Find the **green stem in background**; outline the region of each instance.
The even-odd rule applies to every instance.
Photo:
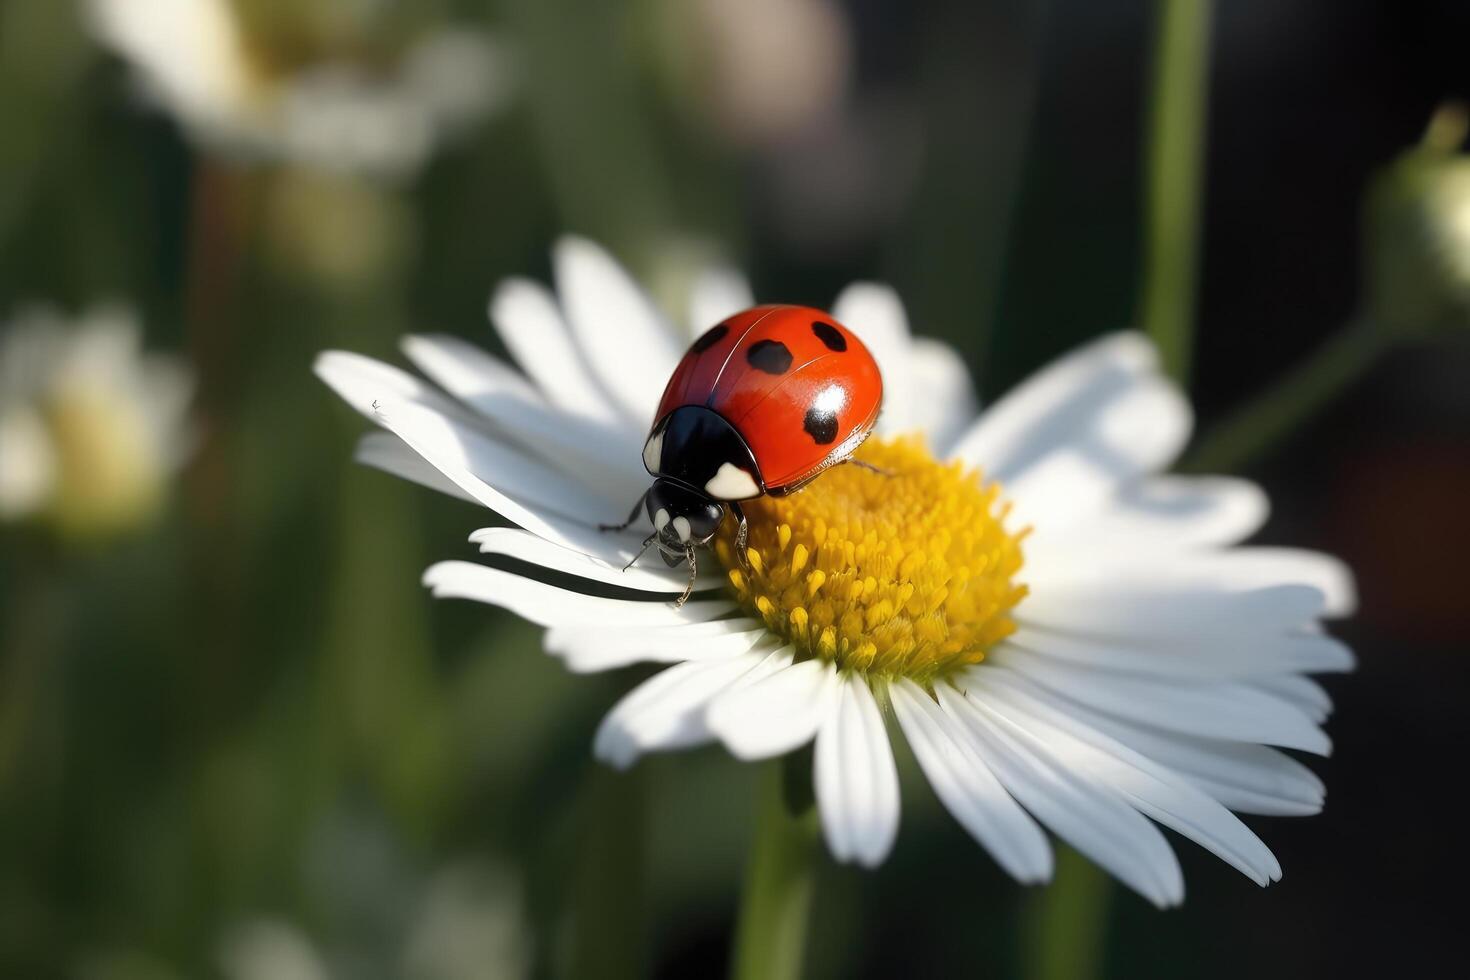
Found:
[[[596,763],[590,767],[582,788],[574,902],[574,944],[568,977],[593,980],[634,980],[645,975],[646,908],[645,881],[645,793],[647,776],[643,768],[618,773]]]
[[[1139,323],[1158,346],[1166,372],[1181,383],[1187,380],[1191,356],[1200,245],[1199,225],[1209,64],[1210,0],[1156,0],[1156,29],[1147,131],[1143,278]]]
[[[1207,433],[1195,450],[1186,457],[1182,469],[1193,472],[1229,472],[1237,470],[1285,439],[1367,371],[1393,342],[1390,335],[1367,321],[1354,321],[1243,409]]]
[[[737,928],[732,976],[737,980],[792,980],[800,976],[814,885],[815,860],[817,853],[817,817],[815,807],[806,805],[794,816],[786,787],[785,761],[769,763],[763,775],[753,843],[746,870]]]
[[[0,791],[9,798],[28,765],[33,772],[59,769],[55,755],[59,748],[54,739],[39,747],[38,719],[45,719],[52,698],[49,689],[62,651],[64,626],[64,598],[56,564],[50,554],[40,554],[41,549],[17,549],[21,552],[0,588]]]
[[[500,0],[498,6],[523,51],[530,113],[553,194],[565,229],[592,236],[624,256],[646,257],[659,236],[670,231],[676,218],[667,193],[672,185],[645,106],[640,102],[637,59],[630,51],[625,5],[584,3],[577,0]]]
[[[1026,910],[1023,928],[1028,980],[1091,980],[1101,975],[1111,882],[1100,868],[1070,848],[1059,845],[1054,880],[1035,894]]]

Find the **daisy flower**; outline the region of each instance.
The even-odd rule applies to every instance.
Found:
[[[341,39],[339,53],[331,49],[270,52],[267,40],[250,36],[230,0],[87,0],[92,34],[135,67],[146,99],[175,116],[196,139],[215,150],[248,159],[280,160],[323,169],[391,178],[413,174],[437,147],[506,101],[511,87],[508,54],[484,35],[464,29],[443,29],[422,36],[385,65],[361,56],[350,39]]]
[[[357,449],[361,461],[490,508],[517,527],[486,527],[470,537],[498,566],[453,560],[432,566],[424,578],[434,594],[500,605],[547,628],[545,647],[579,672],[643,662],[670,663],[613,707],[595,736],[595,754],[621,768],[645,753],[719,741],[744,761],[780,756],[814,741],[814,786],[824,837],[835,859],[874,867],[890,852],[900,821],[899,783],[890,738],[901,732],[941,802],[1002,867],[1022,883],[1047,881],[1054,864],[1044,825],[1156,905],[1175,905],[1185,893],[1179,863],[1156,823],[1194,840],[1263,886],[1282,873],[1270,850],[1232,812],[1305,816],[1323,806],[1323,783],[1281,748],[1325,755],[1328,696],[1307,673],[1350,670],[1353,656],[1320,626],[1354,605],[1350,574],[1328,556],[1283,548],[1231,547],[1261,526],[1268,502],[1256,486],[1234,478],[1161,476],[1186,443],[1192,423],[1187,401],[1159,372],[1151,344],[1133,332],[1106,336],[1060,359],[978,414],[965,366],[950,347],[910,334],[899,298],[885,286],[855,283],[836,298],[831,314],[862,337],[883,371],[886,395],[878,428],[857,456],[893,475],[837,466],[797,495],[749,501],[749,570],[734,558],[728,525],[701,570],[694,599],[676,608],[686,572],[649,563],[625,568],[647,529],[600,534],[597,524],[618,522],[650,482],[639,452],[667,377],[694,334],[754,302],[740,276],[718,270],[699,280],[685,331],[672,326],[610,257],[590,242],[566,238],[555,247],[555,292],[523,279],[502,283],[489,306],[492,320],[521,370],[450,336],[410,336],[403,350],[434,383],[351,353],[323,353],[315,370],[339,395],[387,431],[366,436]]]
[[[185,462],[192,444],[187,408],[194,384],[188,368],[176,358],[142,352],[140,327],[131,311],[118,307],[98,307],[71,324],[55,311],[39,308],[22,313],[0,330],[0,522],[40,520],[72,538],[102,536],[138,525],[152,516],[162,502],[168,478]]]

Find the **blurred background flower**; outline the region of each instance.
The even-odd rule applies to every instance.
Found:
[[[0,521],[37,520],[71,541],[97,539],[145,525],[163,505],[169,479],[186,458],[193,439],[186,413],[192,385],[189,369],[175,356],[143,354],[141,332],[132,311],[117,307],[97,308],[71,323],[53,310],[35,309],[18,315],[0,330]]]
[[[97,37],[132,64],[146,99],[176,116],[192,135],[218,152],[383,177],[401,177],[418,171],[436,146],[505,104],[513,87],[510,54],[485,34],[430,21],[405,39],[402,28],[418,18],[381,3],[290,4],[269,0],[88,0],[89,21]]]
[[[8,339],[42,300],[71,337],[100,296],[134,312],[144,359],[170,357],[194,379],[179,443],[117,456],[146,413],[90,383],[74,414],[140,490],[100,547],[67,547],[52,514],[57,432],[34,400],[43,379],[0,354],[0,376],[22,375],[22,410],[6,396],[0,439],[28,464],[0,467],[10,517],[0,521],[0,976],[222,976],[231,939],[264,922],[328,976],[408,972],[428,934],[431,883],[448,868],[500,868],[516,900],[485,937],[516,933],[513,959],[535,976],[700,976],[726,969],[758,782],[715,750],[652,758],[615,777],[587,753],[599,720],[645,669],[578,678],[537,652],[537,631],[492,608],[426,601],[417,571],[461,548],[481,514],[352,463],[358,421],[309,374],[317,350],[344,347],[392,360],[404,334],[448,334],[512,358],[485,323],[488,283],[520,280],[493,300],[535,309],[551,243],[568,231],[605,242],[681,323],[706,265],[748,268],[757,295],[819,305],[856,278],[892,282],[917,332],[958,349],[987,406],[1038,366],[1107,328],[1171,329],[1200,425],[1184,469],[1239,473],[1271,488],[1273,509],[1260,540],[1342,554],[1359,574],[1361,612],[1340,633],[1360,655],[1360,673],[1325,682],[1336,703],[1326,810],[1309,821],[1247,820],[1279,856],[1287,876],[1264,893],[1209,856],[1180,847],[1189,899],[1166,916],[1058,852],[1058,887],[1035,895],[1015,887],[946,815],[900,750],[904,832],[877,873],[818,865],[805,965],[811,976],[953,975],[983,964],[997,976],[1264,976],[1435,975],[1458,955],[1458,810],[1445,752],[1464,741],[1470,610],[1462,591],[1470,476],[1467,324],[1455,243],[1463,145],[1445,105],[1470,98],[1470,10],[1458,2],[1017,2],[436,0],[97,0],[0,2],[0,328]],[[1190,273],[1155,303],[1141,301],[1167,258]]]

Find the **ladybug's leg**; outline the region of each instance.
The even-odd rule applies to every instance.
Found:
[[[647,490],[635,502],[626,521],[621,524],[599,524],[598,529],[605,532],[610,531],[622,531],[627,529],[637,518],[647,496]],[[645,541],[645,550],[648,545]]]
[[[675,603],[675,608],[681,608],[690,597],[694,588],[697,574],[696,552],[692,546],[685,551],[690,570],[690,575],[688,583],[683,593]]]
[[[749,532],[748,523],[743,510],[737,502],[728,502],[727,507],[738,523],[735,544],[736,557],[742,567],[747,573],[751,572],[747,554]]]
[[[644,539],[642,546],[639,551],[624,567],[623,571],[625,572],[635,564],[642,556],[646,552],[657,536],[656,532]]]
[[[865,470],[881,475],[890,477],[895,475],[895,471],[876,466],[870,463],[850,457],[843,462]]]

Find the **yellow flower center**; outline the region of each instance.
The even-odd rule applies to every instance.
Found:
[[[1008,614],[1028,591],[1014,580],[1023,562],[1020,544],[1026,532],[1010,533],[1002,525],[1009,507],[999,501],[1000,488],[959,463],[937,463],[917,438],[873,439],[862,446],[856,457],[886,473],[849,465],[832,468],[805,490],[787,497],[766,497],[744,504],[749,523],[748,572],[735,560],[733,522],[724,523],[714,546],[740,604],[796,648],[799,657],[820,657],[843,669],[926,680],[940,673],[983,660],[987,652],[1016,628]]]

